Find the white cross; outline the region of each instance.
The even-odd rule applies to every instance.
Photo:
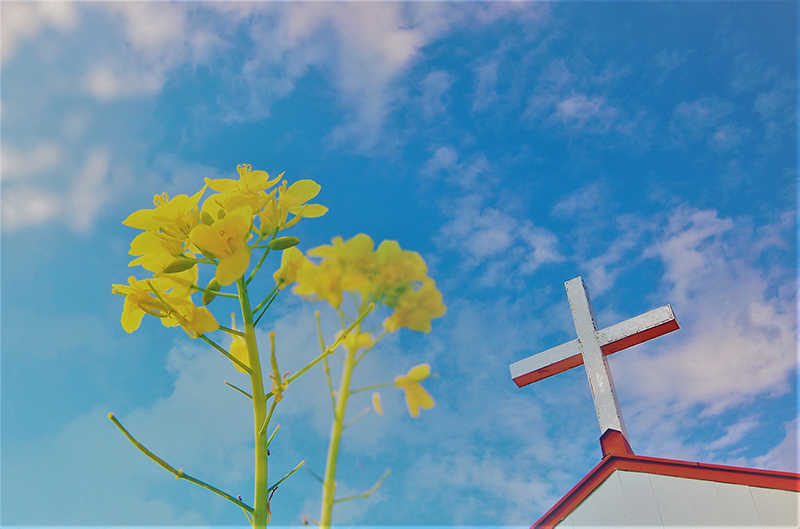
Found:
[[[565,283],[568,298],[578,338],[510,365],[512,378],[519,388],[580,365],[585,366],[602,434],[609,430],[617,430],[627,439],[627,434],[613,381],[606,357],[610,354],[673,331],[679,328],[671,307],[667,305],[609,327],[599,330],[586,286],[580,276]]]

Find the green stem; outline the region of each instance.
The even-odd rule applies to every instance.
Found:
[[[108,417],[136,447],[148,457],[174,475],[178,479],[185,479],[215,493],[236,504],[246,511],[251,513],[255,510],[239,500],[215,487],[193,477],[183,472],[183,469],[176,470],[170,465],[150,451],[135,439],[121,424],[112,413],[108,413]]]
[[[255,481],[253,529],[265,529],[269,520],[268,473],[267,448],[267,434],[262,428],[267,418],[266,401],[264,390],[262,373],[255,333],[252,313],[244,278],[239,278],[237,284],[244,323],[245,339],[250,367],[250,374],[252,386],[252,398],[254,410],[255,450]]]
[[[258,263],[248,278],[244,283],[244,286],[247,286],[253,279],[263,263],[267,255],[268,255],[271,249],[267,248],[261,257]],[[271,237],[270,242],[274,240],[278,232],[278,228],[276,228]],[[259,237],[259,241],[262,239]]]
[[[344,419],[346,412],[352,375],[355,365],[355,350],[347,349],[339,390],[337,395],[326,466],[325,476],[323,482],[322,504],[320,522],[320,527],[329,528],[331,523],[331,518],[336,484],[335,478],[341,435],[345,426]],[[361,322],[368,312],[375,306],[371,303],[367,309],[341,334],[337,342],[342,342],[350,331],[358,333],[360,330]],[[345,327],[343,311],[338,310],[343,329]]]
[[[353,368],[355,367],[354,358],[354,351],[348,350],[346,356],[335,409],[329,445],[325,475],[323,482],[322,507],[320,521],[320,527],[329,528],[331,523],[332,508],[334,503],[335,485],[335,479],[339,448],[342,432],[344,428],[344,418],[346,411]]]

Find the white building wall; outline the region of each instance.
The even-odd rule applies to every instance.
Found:
[[[626,471],[616,470],[566,518],[558,524],[558,528],[604,527],[663,527],[704,528],[713,527],[798,528],[800,495],[794,492]]]

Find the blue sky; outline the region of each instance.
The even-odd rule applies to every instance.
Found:
[[[135,231],[120,224],[132,211],[150,206],[154,193],[193,194],[206,178],[234,177],[237,164],[319,182],[327,216],[301,222],[294,231],[303,250],[363,232],[422,254],[449,310],[428,335],[405,331],[389,336],[358,375],[363,383],[383,382],[425,361],[441,376],[425,383],[437,405],[412,420],[398,391],[383,391],[385,415],[367,415],[345,433],[338,490],[361,493],[389,467],[392,475],[371,499],[339,505],[333,515],[339,524],[530,525],[600,460],[599,431],[585,374],[579,368],[519,390],[510,379],[508,364],[575,338],[563,282],[579,275],[586,280],[601,327],[671,303],[682,330],[610,357],[633,450],[642,455],[797,471],[797,236],[796,5],[790,2],[564,3],[24,3],[2,2],[2,524],[7,525],[241,525],[240,510],[189,483],[178,482],[137,451],[105,417],[110,410],[146,445],[172,464],[244,498],[252,497],[252,424],[250,404],[222,382],[239,380],[230,362],[203,344],[151,320],[129,336],[119,323],[123,299],[110,291],[129,276],[127,249]],[[324,376],[315,369],[287,392],[270,469],[280,474],[304,458],[315,472],[322,473],[330,420]],[[275,330],[286,370],[295,371],[316,352],[313,311],[320,308],[329,337],[336,327],[335,314],[287,293],[281,295],[259,331]],[[277,492],[272,505],[275,524],[292,525],[319,512],[320,486],[309,474],[299,473]]]

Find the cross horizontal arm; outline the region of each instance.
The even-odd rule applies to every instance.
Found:
[[[679,326],[670,305],[667,305],[598,331],[596,337],[603,353],[607,355],[633,346],[678,329]],[[578,348],[578,340],[576,339],[519,361],[510,365],[511,377],[519,388],[578,366],[582,364],[583,360]]]

